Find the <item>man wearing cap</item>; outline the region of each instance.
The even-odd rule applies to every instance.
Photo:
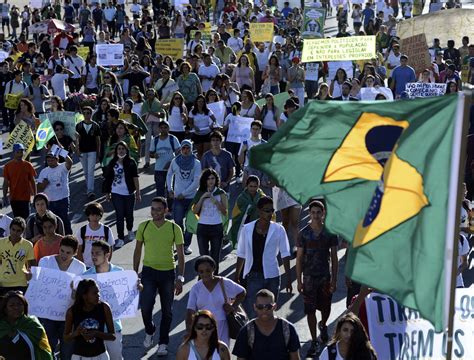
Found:
[[[404,55],[400,55],[400,66],[396,67],[391,74],[391,78],[390,87],[394,93],[395,97],[399,98],[404,91],[407,83],[414,82],[416,81],[416,75],[414,69],[408,65],[408,56]]]
[[[199,186],[199,181],[201,173],[201,165],[199,161],[192,152],[193,143],[190,140],[186,139],[181,142],[181,154],[171,161],[166,178],[169,198],[173,200],[173,219],[183,229],[183,221]],[[189,248],[191,242],[192,234],[186,231],[184,234],[184,251],[187,256],[193,252]]]
[[[64,224],[65,235],[69,235],[72,234],[71,224],[69,218],[69,199],[70,195],[69,184],[69,174],[73,163],[71,158],[67,155],[65,155],[65,163],[59,163],[59,153],[54,153],[51,151],[46,154],[47,166],[40,173],[37,180],[37,187],[38,191],[43,192],[49,197],[49,209],[58,216],[60,217]]]
[[[36,195],[37,189],[35,181],[36,172],[31,163],[23,159],[25,149],[24,145],[20,143],[13,144],[13,159],[8,162],[4,168],[3,202],[3,205],[7,207],[10,202],[14,217],[21,217],[26,220],[29,217],[31,196]]]
[[[150,157],[156,158],[155,165],[155,180],[157,197],[158,196],[164,197],[166,184],[167,171],[171,162],[180,151],[180,144],[178,139],[173,135],[169,135],[169,123],[165,120],[160,120],[159,126],[160,134],[154,137],[153,140],[150,144]]]

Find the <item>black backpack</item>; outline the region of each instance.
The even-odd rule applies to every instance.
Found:
[[[86,243],[85,238],[87,227],[87,225],[81,226],[80,233],[82,241],[82,253],[84,253],[85,249],[85,245]],[[105,242],[107,242],[108,243],[110,228],[106,225],[104,223],[104,232]]]

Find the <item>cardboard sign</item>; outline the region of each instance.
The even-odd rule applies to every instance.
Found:
[[[123,44],[96,44],[95,47],[95,51],[97,55],[97,65],[102,66],[124,66],[124,48]]]
[[[274,24],[272,23],[250,23],[250,28],[249,28],[252,41],[257,42],[271,42],[273,39],[274,28]]]
[[[16,110],[23,96],[23,93],[13,94],[9,93],[11,94],[6,94],[5,105],[5,107],[9,109]]]
[[[229,128],[226,141],[234,143],[241,143],[245,140],[248,140],[250,137],[250,130],[251,124],[254,120],[253,118],[243,117],[239,116],[235,121],[233,121],[229,124]]]
[[[376,56],[376,36],[355,36],[353,37],[318,39],[305,39],[304,42],[302,56],[302,62],[332,61],[355,60],[362,60],[372,58]]]
[[[25,149],[24,154],[24,158],[26,158],[33,148],[35,140],[34,136],[30,128],[27,123],[22,120],[18,123],[10,134],[7,141],[4,145],[4,149],[12,149],[15,143],[20,143],[24,145]]]
[[[326,14],[326,10],[321,8],[309,7],[305,7],[304,12],[304,19],[301,31],[303,38],[307,39],[316,38],[324,38],[324,27]]]
[[[421,34],[417,35],[414,35],[401,40],[401,49],[402,53],[408,56],[408,64],[414,68],[416,74],[420,74],[424,69],[430,68],[431,64],[431,59],[427,43],[425,34]]]
[[[447,333],[435,333],[433,326],[427,321],[423,319],[417,311],[401,306],[389,296],[376,293],[371,293],[365,300],[371,342],[377,353],[378,358],[386,360],[420,359],[446,359]],[[453,359],[474,359],[474,348],[472,344],[474,329],[474,288],[456,289],[456,295],[454,323],[453,350]]]
[[[430,97],[437,96],[441,96],[445,94],[446,90],[446,84],[436,83],[406,83],[406,91],[409,98]]]
[[[184,41],[183,39],[158,39],[155,45],[155,51],[161,55],[166,57],[166,55],[170,56],[174,59],[182,58],[183,55]]]

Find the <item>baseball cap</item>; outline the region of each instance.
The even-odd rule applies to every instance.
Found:
[[[187,146],[191,148],[191,149],[193,148],[193,144],[191,140],[187,139],[183,140],[181,143],[181,147]]]
[[[19,150],[24,151],[25,149],[24,145],[20,143],[15,143],[13,146],[13,152],[19,151],[21,151]]]

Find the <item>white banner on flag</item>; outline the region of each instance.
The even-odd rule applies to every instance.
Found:
[[[434,328],[427,320],[422,319],[417,311],[401,306],[389,296],[376,293],[371,293],[365,300],[371,342],[375,349],[379,359],[390,360],[419,359],[441,360],[446,358],[446,349],[447,333],[435,333]],[[456,289],[456,294],[453,345],[453,359],[474,359],[474,348],[472,342],[474,331],[474,288]]]
[[[224,101],[220,101],[216,102],[207,104],[208,109],[211,110],[214,115],[219,126],[223,127],[223,123],[225,118],[226,113],[226,109]]]
[[[438,83],[407,83],[405,88],[407,94],[409,98],[428,97],[439,96],[444,95],[446,91],[446,84]]]
[[[251,124],[254,119],[252,118],[238,116],[234,121],[230,122],[229,128],[226,141],[236,143],[241,143],[245,140],[248,140],[250,137],[250,130]]]
[[[102,66],[124,66],[124,51],[123,44],[96,44],[95,48],[97,56],[97,65]]]

